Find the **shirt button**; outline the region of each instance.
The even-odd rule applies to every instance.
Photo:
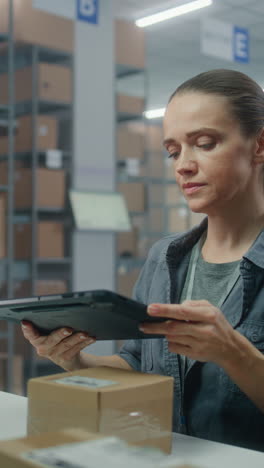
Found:
[[[254,342],[258,341],[258,335],[257,334],[253,334],[252,337],[252,341]]]
[[[245,262],[244,265],[245,269],[249,271],[249,269],[250,271],[252,267],[251,264]]]

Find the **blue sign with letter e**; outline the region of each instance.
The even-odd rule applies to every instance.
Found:
[[[249,61],[249,33],[247,29],[235,26],[234,25],[233,32],[233,57],[234,61],[246,63],[250,62]]]
[[[98,18],[99,0],[77,0],[77,19],[80,20],[88,22],[94,24],[98,24]]]

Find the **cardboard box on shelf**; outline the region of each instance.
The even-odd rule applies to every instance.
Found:
[[[150,208],[149,213],[149,227],[150,231],[155,232],[157,232],[161,234],[165,231],[165,211],[163,207],[160,208],[158,207],[156,208]]]
[[[174,170],[173,161],[171,159],[165,158],[165,179],[171,181],[175,181],[175,177]]]
[[[148,195],[149,197],[149,201],[150,205],[157,204],[164,205],[164,193],[165,189],[163,184],[162,183],[158,184],[154,183],[156,184],[150,184],[149,187]]]
[[[1,193],[3,194],[0,194],[0,241],[0,259],[5,258],[7,254],[7,248],[6,241],[7,243],[6,222],[6,194]]]
[[[138,254],[138,239],[139,235],[137,227],[133,227],[131,231],[127,232],[123,232],[117,233],[117,254],[120,256],[137,256]]]
[[[12,372],[13,386],[12,393],[19,395],[23,395],[23,359],[21,355],[15,354],[13,357]],[[7,352],[0,352],[0,391],[8,391],[7,382],[8,355]],[[6,347],[7,349],[7,344]]]
[[[186,201],[179,187],[176,182],[171,184],[169,183],[165,185],[165,204],[168,205],[174,205],[180,203],[186,203]]]
[[[47,295],[60,294],[67,292],[67,281],[60,279],[37,279],[35,282],[35,295],[39,296],[43,295]],[[14,298],[23,298],[28,297],[32,295],[31,286],[31,282],[28,280],[16,280],[13,287],[14,291]],[[0,299],[7,299],[7,283],[3,283],[0,289]]]
[[[38,208],[64,209],[65,205],[65,192],[66,190],[65,171],[63,170],[41,168],[37,168],[36,173],[36,203]],[[20,167],[20,164],[15,164],[14,178],[15,182],[14,191],[14,205],[15,209],[29,209],[32,205],[32,169]],[[0,162],[0,184],[4,185],[8,183],[7,163],[3,161],[4,162]]]
[[[139,133],[130,130],[124,125],[120,125],[117,129],[117,158],[121,160],[124,159],[131,158],[144,159],[144,136]]]
[[[37,225],[37,258],[64,258],[64,228],[63,223],[52,221],[40,221]],[[15,255],[15,260],[26,260],[31,258],[32,240],[32,230],[31,224],[27,223],[23,224],[16,224],[14,229]]]
[[[131,67],[140,68],[144,68],[145,64],[145,35],[144,31],[136,26],[134,22],[131,22],[124,20],[119,19],[115,21],[115,64],[125,65]]]
[[[135,96],[131,96],[122,94],[117,94],[116,99],[116,109],[118,113],[122,113],[134,115],[142,115],[144,111],[145,107],[145,102],[143,98]]]
[[[128,210],[132,212],[144,212],[146,208],[146,204],[145,187],[144,183],[138,182],[126,182],[122,183],[117,183],[117,190],[123,194],[127,205]]]
[[[37,168],[36,179],[36,188],[37,192],[36,197],[36,203],[38,208],[43,208],[64,209],[65,205],[65,170],[57,170],[42,168]],[[15,207],[18,209],[26,209],[32,207],[32,170],[28,168],[20,168],[15,173]]]
[[[107,367],[85,369],[44,377],[30,379],[28,386],[28,434],[32,435],[48,431],[56,431],[68,427],[77,427],[95,433],[116,436],[136,445],[157,447],[166,452],[170,452],[171,446],[173,383],[173,378],[150,374],[144,374],[132,371]]]
[[[72,74],[70,69],[64,66],[44,63],[40,63],[37,68],[38,73],[37,92],[37,96],[39,100],[66,103],[70,103],[72,100]],[[15,71],[15,77],[16,101],[21,102],[27,101],[32,99],[32,88],[33,84],[32,69],[31,67],[25,67]],[[1,75],[0,97],[0,101],[3,105],[8,103],[8,75],[6,74]]]
[[[14,11],[13,15],[14,27],[14,40],[19,42],[33,44],[72,53],[74,49],[74,23],[72,20],[45,12],[34,7],[34,2],[31,0],[13,0],[13,7]],[[8,19],[9,0],[0,0],[0,8],[1,12],[0,19],[0,33],[5,35],[8,31]]]
[[[42,280],[40,279],[35,281],[35,295],[61,294],[68,290],[66,281],[58,279],[50,280]],[[26,358],[30,358],[32,351],[32,346],[24,337],[21,328],[20,324],[14,324],[14,350],[17,355]],[[32,282],[24,280],[22,281],[14,281],[14,298],[23,298],[32,296],[31,283]],[[0,293],[0,299],[6,299],[8,294],[7,291],[7,284],[5,283],[1,286]],[[0,340],[0,352],[7,352],[7,342],[4,340]],[[7,331],[7,322],[0,322],[0,331],[4,332]],[[23,394],[23,389],[21,393],[18,394]],[[0,377],[0,383],[1,381],[1,375]]]
[[[168,209],[168,232],[171,233],[184,232],[188,230],[189,226],[189,211],[188,207],[183,206],[181,207]]]
[[[57,148],[57,119],[53,117],[45,115],[38,115],[36,119],[36,147],[38,151],[44,151],[48,149],[53,149]],[[20,117],[16,120],[15,131],[14,148],[15,152],[31,152],[33,143],[33,119],[31,115],[27,115]],[[2,123],[0,125],[0,154],[8,155],[8,144],[7,125]]]
[[[121,269],[119,269],[117,277],[117,292],[120,294],[131,298],[132,296],[133,289],[140,273],[140,268],[132,268],[134,269],[128,271],[124,271]]]
[[[148,151],[152,152],[156,152],[160,153],[160,157],[164,152],[163,141],[163,131],[161,126],[155,125],[147,125],[146,128],[146,147]]]
[[[164,159],[163,154],[159,153],[151,153],[148,155],[147,162],[147,176],[156,179],[164,179]]]

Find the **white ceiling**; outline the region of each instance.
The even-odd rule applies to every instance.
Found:
[[[214,68],[232,68],[240,70],[248,74],[264,87],[264,0],[213,0],[212,6],[157,24],[145,29],[146,37],[147,67],[147,85],[148,107],[152,108],[164,106],[169,96],[182,81],[202,71]],[[250,36],[250,64],[233,63],[215,58],[205,56],[200,54],[200,20],[207,17],[214,18],[240,26],[248,28]],[[114,0],[116,16],[132,20],[187,2],[186,0]],[[138,77],[119,85],[120,89],[126,88],[133,94],[143,94],[142,80]]]

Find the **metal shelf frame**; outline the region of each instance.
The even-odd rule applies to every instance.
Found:
[[[51,277],[55,279],[56,271],[61,277],[66,279],[70,289],[72,288],[73,280],[71,237],[69,233],[72,227],[71,214],[68,208],[64,210],[51,208],[43,209],[37,206],[37,168],[44,164],[45,151],[39,151],[37,144],[37,117],[41,114],[52,114],[59,118],[66,116],[72,120],[73,110],[73,104],[68,102],[58,102],[39,99],[38,92],[38,75],[40,63],[50,63],[72,68],[73,64],[73,55],[54,49],[33,45],[22,45],[14,42],[14,0],[8,0],[8,13],[9,17],[8,34],[0,34],[0,43],[4,45],[0,53],[0,73],[8,74],[8,104],[3,106],[0,101],[0,120],[7,122],[8,148],[8,154],[0,156],[0,161],[7,161],[7,185],[0,185],[0,192],[7,193],[7,213],[6,217],[7,233],[7,251],[6,258],[0,260],[0,264],[2,272],[2,280],[7,282],[7,297],[14,298],[14,280],[31,280],[31,294],[36,295],[36,282],[39,277],[48,278],[50,273]],[[39,219],[57,219],[64,222],[65,233],[67,229],[67,258],[37,258],[37,224]],[[14,201],[15,160],[27,160],[32,171],[32,203],[29,210],[15,210]],[[14,226],[20,217],[25,222],[31,222],[32,230],[32,239],[31,258],[27,261],[15,261],[14,256]],[[16,118],[25,114],[32,114],[32,151],[25,153],[14,153],[15,141],[14,126]],[[17,103],[15,95],[15,73],[18,69],[29,65],[32,70],[32,95],[30,100]],[[7,339],[7,391],[12,392],[13,380],[14,332],[13,324],[8,323],[7,332],[0,332],[0,339]],[[62,167],[66,166],[67,180],[71,182],[72,166],[72,147],[67,151],[62,151]],[[32,346],[29,366],[30,370],[30,377],[35,376],[37,368],[34,349]]]

